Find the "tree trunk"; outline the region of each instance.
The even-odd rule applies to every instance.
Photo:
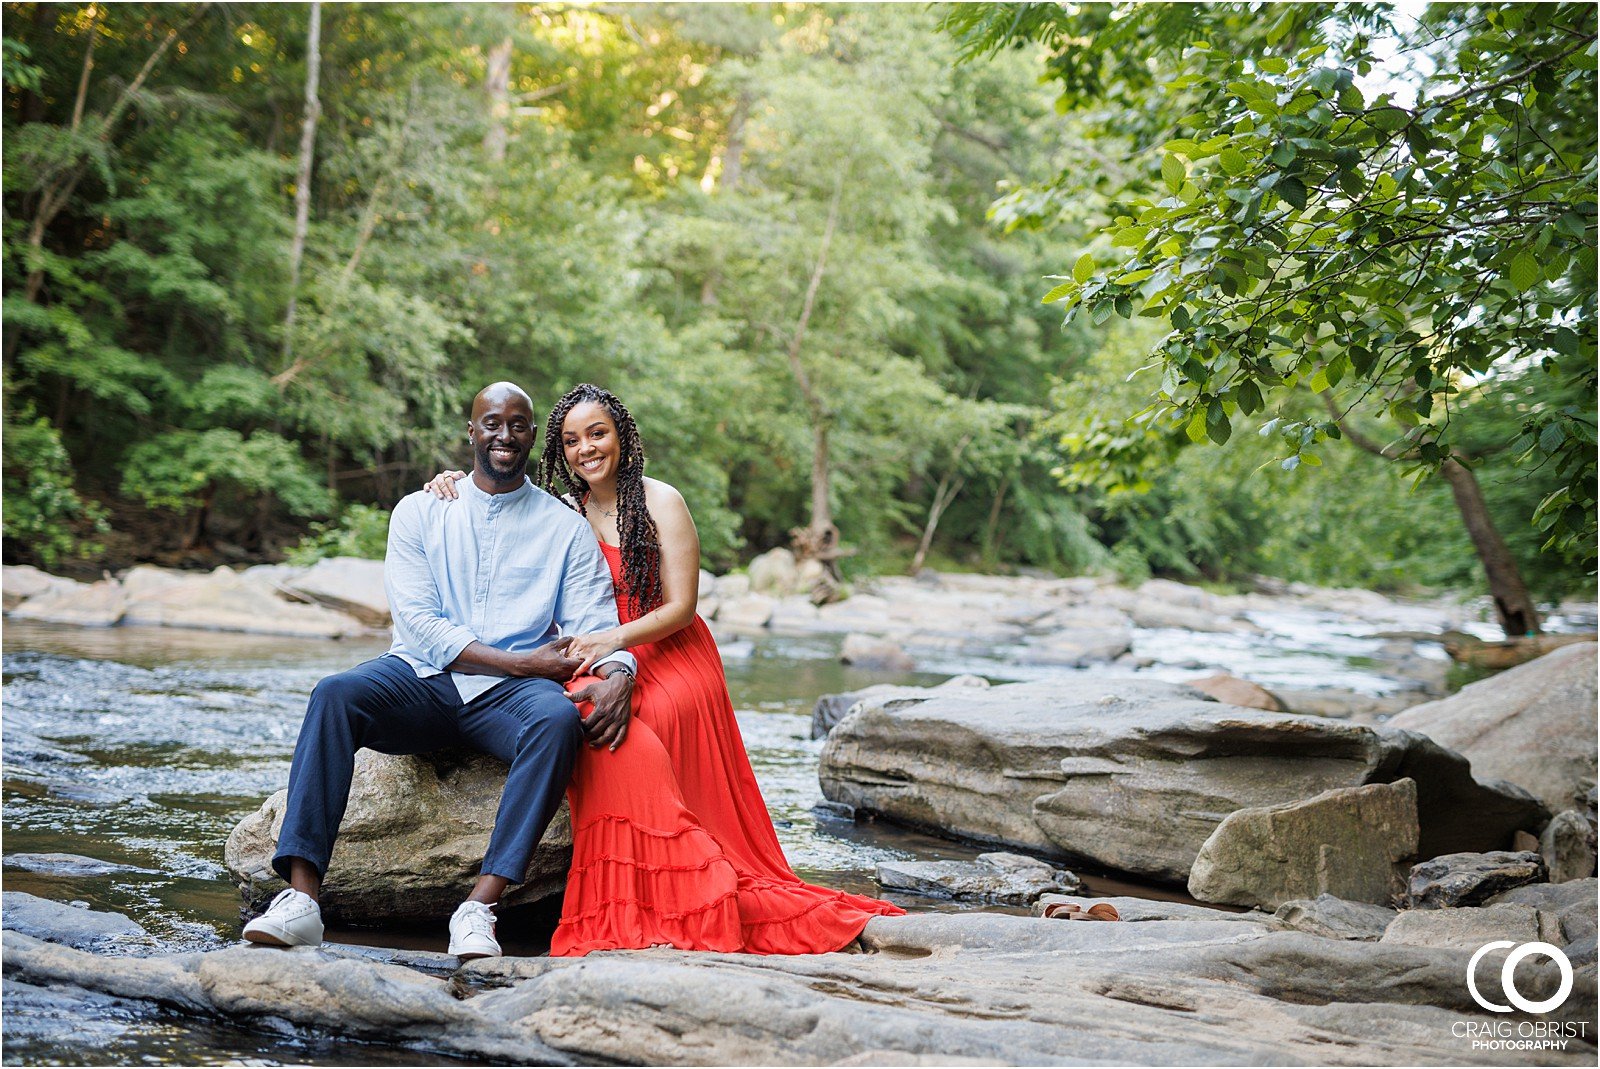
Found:
[[[1537,634],[1541,631],[1540,617],[1521,576],[1520,571],[1504,540],[1493,523],[1476,477],[1470,469],[1452,457],[1444,461],[1439,472],[1450,485],[1460,515],[1484,568],[1499,622],[1508,639]]]
[[[1439,473],[1450,485],[1457,508],[1484,570],[1499,621],[1507,639],[1542,633],[1540,618],[1521,576],[1519,567],[1493,522],[1476,477],[1457,455],[1445,460]],[[1366,436],[1347,420],[1330,394],[1325,392],[1322,400],[1346,440],[1363,450],[1386,459],[1415,459],[1406,455],[1397,455]]]
[[[986,524],[982,550],[983,558],[986,563],[992,562],[997,554],[997,538],[1004,501],[1010,482],[1010,475],[1002,476],[999,487],[992,502]]]
[[[720,180],[723,190],[730,193],[738,190],[742,181],[742,160],[744,149],[744,135],[749,106],[749,96],[742,92],[738,95],[729,123]],[[700,304],[708,308],[717,304],[717,287],[720,282],[722,257],[719,249],[716,258],[716,262],[708,272],[701,289]],[[703,188],[710,193],[709,174]]]
[[[200,501],[195,511],[194,524],[187,540],[183,547],[186,550],[209,548],[210,540],[208,527],[209,517],[216,491],[215,483],[206,486],[202,492]]]
[[[941,480],[937,488],[919,544],[908,570],[909,574],[914,575],[920,571],[924,563],[943,513],[958,495],[965,483],[965,477],[952,480],[948,472]]]
[[[805,404],[813,432],[813,451],[811,481],[812,496],[810,520],[806,528],[795,534],[795,547],[798,555],[822,560],[833,571],[840,534],[833,522],[829,498],[830,468],[828,448],[828,433],[830,418],[823,400],[812,383],[801,356],[818,291],[826,271],[829,250],[836,229],[843,188],[843,169],[832,198],[817,257],[798,320],[787,351],[790,367]]]
[[[321,110],[318,94],[320,61],[321,2],[312,2],[310,12],[307,45],[307,72],[304,109],[295,197],[296,215],[290,255],[289,299],[283,328],[282,361],[286,369],[291,366],[299,280],[309,226],[310,191],[316,129]]]
[[[509,136],[507,123],[510,115],[509,83],[513,52],[513,38],[508,34],[489,51],[485,79],[485,91],[488,101],[489,120],[483,143],[485,154],[491,163],[502,163],[506,156]]]

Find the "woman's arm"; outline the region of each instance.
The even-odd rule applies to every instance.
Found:
[[[646,505],[656,524],[661,550],[662,604],[647,614],[610,632],[576,638],[566,655],[597,660],[610,652],[660,640],[686,627],[693,621],[698,603],[700,548],[697,531],[687,506],[679,492],[668,484],[651,479],[646,481]]]

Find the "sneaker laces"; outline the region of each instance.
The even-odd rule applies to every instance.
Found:
[[[287,910],[293,908],[295,902],[293,896],[299,893],[294,888],[288,888],[278,893],[271,902],[264,913],[270,913],[282,907]]]
[[[493,937],[495,919],[489,906],[476,902],[468,902],[463,905],[462,919],[468,928],[471,934]]]

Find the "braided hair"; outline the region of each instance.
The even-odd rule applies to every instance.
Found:
[[[584,516],[589,484],[567,464],[562,441],[564,420],[573,408],[583,403],[595,403],[604,408],[616,426],[619,449],[617,476],[617,522],[623,566],[622,590],[637,616],[660,606],[664,599],[660,571],[660,547],[658,529],[646,506],[643,478],[646,455],[638,429],[629,411],[612,392],[585,382],[571,389],[557,401],[546,421],[544,449],[537,463],[536,482],[549,493],[562,497],[557,480],[564,486],[568,503]]]

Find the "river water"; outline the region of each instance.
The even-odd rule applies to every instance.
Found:
[[[4,631],[3,811],[5,888],[128,914],[172,950],[212,948],[238,939],[239,898],[223,867],[223,844],[231,827],[284,784],[306,697],[318,679],[383,651],[385,639],[329,642],[146,628],[86,630],[13,622]],[[742,733],[786,853],[797,872],[816,882],[875,894],[872,869],[882,859],[969,859],[981,850],[877,824],[851,824],[815,815],[819,742],[808,737],[815,697],[881,682],[931,684],[962,670],[1000,681],[1072,672],[1012,665],[1000,654],[936,661],[919,673],[870,672],[839,665],[837,636],[765,637],[724,641],[724,659]],[[354,1047],[314,1038],[263,1034],[176,1018],[133,1002],[5,984],[4,1059],[5,1064],[441,1064],[438,1056],[397,1048]],[[1159,662],[1147,671],[1166,678],[1193,676],[1195,658],[1249,675],[1263,684],[1300,685],[1313,678],[1379,694],[1402,684],[1378,672],[1382,640],[1294,613],[1271,622],[1273,635],[1244,638],[1141,631],[1134,651]],[[333,933],[330,938],[443,950],[440,933]],[[76,854],[105,864],[87,875],[41,865],[21,855]],[[1170,890],[1134,888],[1085,874],[1092,891],[1169,896]],[[890,896],[912,909],[964,907],[912,897]]]

